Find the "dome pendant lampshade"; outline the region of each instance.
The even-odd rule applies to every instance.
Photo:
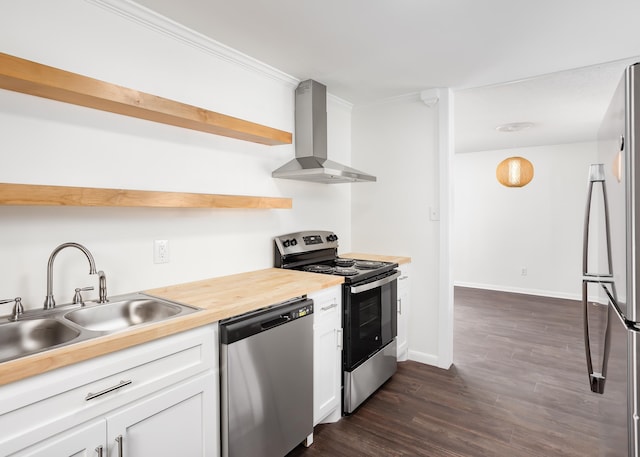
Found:
[[[523,157],[510,157],[500,162],[496,170],[496,179],[503,185],[509,187],[522,187],[528,184],[533,179],[534,169],[532,163]]]

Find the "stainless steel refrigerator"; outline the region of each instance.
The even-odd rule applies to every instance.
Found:
[[[628,456],[639,457],[640,423],[639,385],[640,277],[640,259],[638,255],[640,242],[640,137],[640,63],[626,68],[598,132],[598,163],[590,166],[584,233],[582,299],[584,314],[585,344],[589,384],[594,397],[585,400],[593,403],[594,417],[599,425],[589,432],[597,434],[599,447],[593,455],[617,457]]]

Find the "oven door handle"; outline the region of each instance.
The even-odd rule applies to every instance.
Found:
[[[351,293],[356,294],[370,290],[389,283],[397,279],[401,274],[400,272],[396,272],[393,274],[373,282],[364,284],[359,286],[350,287]]]

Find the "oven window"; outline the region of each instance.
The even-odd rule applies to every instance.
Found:
[[[359,316],[358,328],[356,330],[358,334],[358,340],[363,341],[369,340],[378,341],[381,336],[381,312],[379,299],[377,293],[372,293],[357,304]]]
[[[345,368],[349,370],[353,369],[381,348],[393,340],[397,332],[396,310],[397,288],[396,281],[371,290],[355,294],[351,293],[345,297],[345,334],[347,343],[345,349]]]

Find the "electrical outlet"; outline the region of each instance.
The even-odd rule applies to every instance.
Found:
[[[523,276],[527,276],[528,273],[527,268],[528,267],[522,267],[521,270],[521,275]]]
[[[165,263],[169,263],[169,244],[168,240],[154,240],[154,263],[157,264]]]

